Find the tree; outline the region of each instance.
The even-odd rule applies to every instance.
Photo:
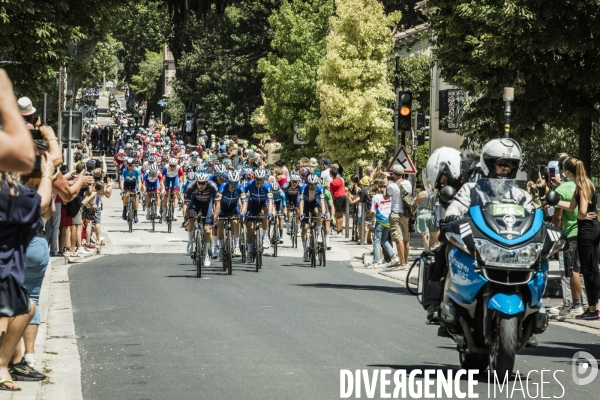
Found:
[[[331,31],[327,38],[327,54],[323,64],[318,70],[319,76],[317,91],[320,104],[319,134],[317,141],[325,155],[336,159],[345,166],[365,166],[371,164],[373,160],[384,156],[387,146],[392,145],[392,111],[387,106],[387,101],[394,100],[394,93],[388,77],[388,58],[393,48],[393,41],[390,27],[401,18],[399,12],[385,15],[382,4],[375,0],[336,0],[336,15],[330,18]]]
[[[546,132],[545,126],[577,132],[579,146],[579,157],[590,172],[592,152],[592,121],[599,118],[600,92],[600,46],[596,40],[600,35],[600,9],[595,1],[541,2],[534,0],[496,2],[489,0],[475,2],[464,0],[429,0],[428,5],[432,11],[430,18],[435,47],[433,52],[442,69],[442,76],[446,81],[467,91],[472,98],[468,111],[463,116],[463,124],[470,128],[479,127],[473,138],[479,142],[502,135],[503,116],[502,89],[507,85],[515,88],[514,116],[511,124],[514,138],[541,138]]]
[[[138,96],[143,99],[150,100],[155,94],[159,85],[159,80],[163,72],[163,59],[164,57],[162,52],[156,53],[146,50],[145,60],[140,63],[138,68],[140,72],[132,77],[131,87],[135,90]]]
[[[333,0],[284,0],[280,8],[269,17],[269,23],[276,33],[271,44],[273,51],[259,61],[258,68],[264,75],[262,88],[264,105],[255,111],[255,121],[259,122],[271,133],[277,134],[279,141],[291,144],[294,133],[294,126],[302,126],[303,131],[311,138],[313,143],[318,131],[316,125],[319,115],[319,104],[316,93],[317,71],[325,56],[326,50],[326,37],[329,31],[329,19],[333,12]]]

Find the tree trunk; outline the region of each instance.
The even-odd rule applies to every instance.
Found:
[[[592,148],[591,138],[592,130],[592,119],[588,116],[579,116],[579,122],[578,129],[577,129],[579,141],[579,153],[578,157],[583,163],[588,176],[591,176]]]

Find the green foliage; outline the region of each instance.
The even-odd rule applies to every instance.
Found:
[[[268,132],[277,134],[279,141],[292,145],[295,125],[302,126],[303,132],[314,142],[317,132],[316,124],[319,114],[319,104],[316,93],[317,71],[325,56],[326,48],[326,37],[329,31],[329,18],[333,13],[333,0],[284,0],[279,10],[275,11],[268,21],[276,33],[271,44],[273,52],[259,61],[259,72],[264,73],[262,93],[265,105],[255,110],[254,121],[263,126]]]
[[[273,36],[273,31],[268,22],[268,18],[279,5],[280,0],[236,0],[226,5],[222,10],[215,5],[200,20],[192,13],[188,13],[185,28],[175,27],[186,31],[169,41],[177,61],[177,80],[173,89],[186,106],[187,111],[194,111],[197,104],[207,121],[207,133],[236,135],[243,138],[249,138],[254,131],[251,122],[252,112],[262,104],[261,90],[262,84],[262,75],[258,69],[258,60],[267,56]],[[189,41],[189,46],[180,46],[180,40]],[[181,50],[181,57],[177,58],[177,52]]]
[[[400,85],[413,92],[413,109],[424,114],[429,114],[430,96],[430,80],[432,61],[432,57],[424,54],[417,55],[417,56],[398,58]],[[390,75],[395,67],[395,66],[390,63]]]
[[[420,146],[416,146],[416,160],[412,160],[417,170],[417,176],[416,174],[417,181],[421,182],[422,173],[425,169],[426,164],[429,157],[429,143],[426,143]]]
[[[18,95],[34,95],[50,88],[59,68],[77,57],[75,44],[84,40],[95,41],[104,39],[110,20],[119,2],[118,0],[90,0],[83,2],[75,0],[4,0],[0,4],[0,39],[0,60],[9,62],[3,65],[10,77]]]
[[[111,27],[113,36],[125,45],[119,50],[118,57],[123,64],[124,74],[124,79],[128,81],[137,74],[140,63],[145,59],[145,51],[149,50],[156,53],[162,51],[168,35],[168,7],[163,0],[139,0],[137,1],[127,1],[123,3],[115,14],[115,21]]]
[[[480,142],[502,134],[503,116],[502,91],[505,86],[515,87],[514,113],[512,123],[515,138],[541,138],[546,132],[545,125],[558,129],[576,129],[579,140],[579,156],[587,167],[591,166],[591,145],[592,121],[600,117],[598,106],[600,102],[600,51],[597,39],[600,35],[600,9],[596,1],[590,0],[559,2],[541,2],[537,0],[511,1],[429,0],[428,7],[435,11],[430,18],[435,43],[434,54],[442,69],[442,76],[446,81],[467,91],[473,98],[467,112],[463,115],[463,122]]]
[[[383,4],[385,12],[390,13],[396,11],[401,11],[401,16],[398,25],[405,29],[407,29],[426,22],[426,19],[423,14],[415,10],[415,5],[419,0],[381,0],[380,2]]]
[[[139,73],[132,77],[131,87],[135,90],[137,95],[142,99],[149,99],[154,96],[159,84],[159,80],[163,72],[163,60],[164,56],[162,52],[156,53],[146,50],[145,60],[139,64]]]
[[[338,159],[344,166],[368,166],[374,159],[381,158],[392,143],[392,113],[386,102],[394,99],[394,93],[388,77],[388,58],[392,51],[393,41],[390,28],[400,17],[399,13],[385,14],[381,3],[375,0],[336,0],[336,16],[330,18],[331,30],[327,38],[327,53],[324,63],[319,69],[319,80],[317,84],[317,91],[321,109],[317,142],[325,155]]]

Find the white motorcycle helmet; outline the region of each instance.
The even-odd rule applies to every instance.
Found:
[[[429,158],[423,171],[422,176],[423,182],[426,190],[431,194],[442,187],[442,176],[446,176],[447,184],[458,190],[461,182],[461,167],[462,155],[460,151],[456,149],[448,147],[441,147],[434,151]]]
[[[522,154],[520,145],[514,139],[506,138],[494,139],[485,144],[482,150],[480,165],[483,175],[489,178],[504,179],[515,179],[522,161]],[[502,175],[496,173],[496,165],[500,163],[511,168],[510,174]]]

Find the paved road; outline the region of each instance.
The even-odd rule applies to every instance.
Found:
[[[437,339],[435,328],[423,324],[423,312],[414,299],[396,284],[356,273],[347,262],[333,262],[325,268],[311,269],[296,258],[265,258],[266,265],[258,274],[242,266],[234,266],[234,275],[228,277],[215,267],[204,280],[195,278],[191,260],[183,255],[138,254],[105,257],[69,269],[76,330],[82,362],[82,383],[84,399],[126,398],[131,399],[235,399],[295,398],[310,399],[339,398],[340,369],[387,368],[412,370],[418,368],[458,369],[457,356],[449,339]],[[516,368],[522,372],[532,369],[566,370],[558,377],[569,394],[595,396],[592,385],[578,388],[571,381],[570,359],[577,349],[600,355],[597,336],[553,326],[551,331],[540,337],[542,343],[538,349],[527,350],[518,359]],[[543,395],[561,396],[561,388],[558,384],[547,383]],[[487,387],[482,381],[479,392],[486,398]]]

